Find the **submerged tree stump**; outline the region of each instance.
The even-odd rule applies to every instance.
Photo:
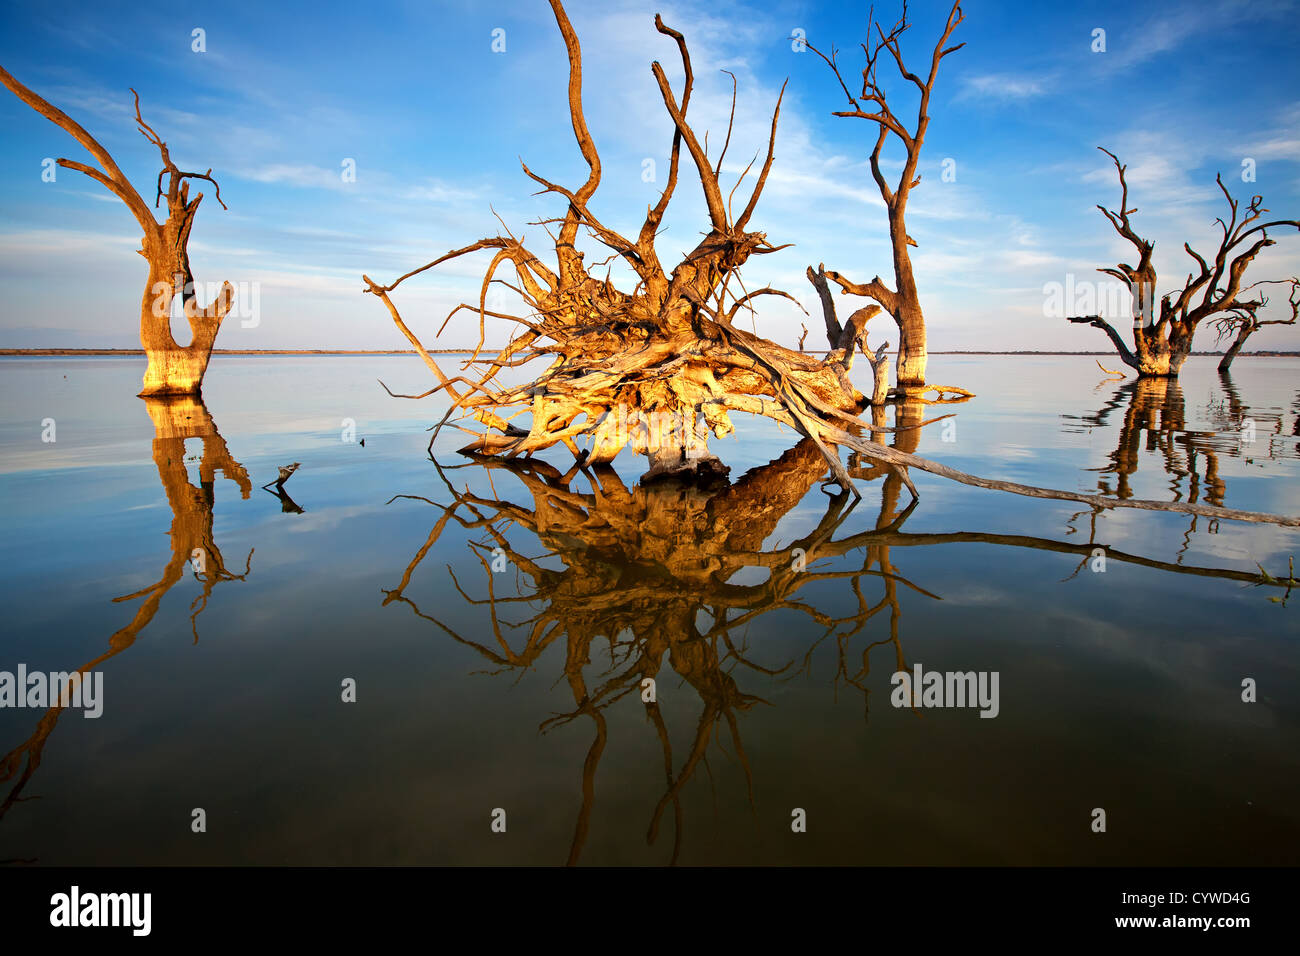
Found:
[[[159,150],[163,166],[157,177],[155,207],[166,198],[168,218],[161,224],[105,148],[72,118],[25,86],[0,66],[0,81],[35,111],[68,132],[96,159],[99,168],[60,157],[56,165],[83,173],[117,195],[134,215],[143,232],[140,254],[148,263],[148,274],[141,305],[140,339],[148,361],[140,397],[198,394],[221,323],[233,304],[234,288],[226,281],[209,306],[199,307],[187,247],[193,221],[204,194],[189,198],[189,179],[205,180],[213,184],[216,201],[226,208],[210,169],[203,173],[181,171],[172,160],[166,143],[142,117],[138,94],[134,90],[136,123],[141,134]],[[171,308],[176,297],[180,295],[193,338],[185,347],[176,342],[171,329]]]

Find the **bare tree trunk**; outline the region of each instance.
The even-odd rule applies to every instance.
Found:
[[[199,393],[219,328],[233,298],[233,289],[227,284],[217,299],[205,309],[199,310],[194,295],[194,286],[188,260],[154,249],[146,253],[150,266],[141,307],[140,338],[147,357],[147,365],[140,397],[149,397]],[[191,331],[191,342],[183,346],[176,342],[171,326],[172,305],[177,295],[181,298],[183,309]]]
[[[909,307],[901,308],[896,318],[900,334],[899,350],[896,360],[896,380],[900,392],[906,395],[925,391],[926,373],[928,360],[927,339],[924,317],[918,305],[915,309]]]
[[[1191,352],[1191,336],[1178,334],[1178,330],[1174,330],[1168,339],[1163,340],[1142,335],[1138,353],[1139,361],[1139,374],[1144,377],[1177,377],[1181,369]]]
[[[1261,319],[1257,313],[1270,301],[1261,294],[1259,299],[1236,303],[1225,316],[1214,323],[1218,329],[1220,339],[1236,330],[1236,338],[1222,358],[1218,366],[1219,372],[1227,372],[1236,356],[1250,336],[1265,325],[1295,325],[1300,318],[1300,276],[1282,280],[1266,280],[1252,284],[1251,289],[1273,284],[1290,284],[1289,304],[1291,312],[1288,318]]]
[[[1244,345],[1246,341],[1254,330],[1249,324],[1243,324],[1239,326],[1237,336],[1225,353],[1218,364],[1218,371],[1223,372],[1228,372],[1234,359]]]
[[[878,349],[873,359],[868,357],[873,373],[873,389],[870,404],[875,407],[883,406],[888,399],[889,387],[889,363],[886,354],[888,343],[883,343]]]
[[[187,249],[192,224],[203,194],[189,198],[189,179],[203,179],[213,184],[217,201],[226,208],[210,169],[204,173],[182,171],[173,163],[166,144],[141,116],[138,94],[135,94],[135,117],[140,133],[159,150],[164,168],[158,173],[155,207],[165,198],[169,217],[161,224],[105,148],[75,121],[0,67],[0,81],[34,110],[69,133],[98,161],[99,168],[60,157],[57,165],[83,173],[120,197],[136,218],[144,234],[139,252],[150,265],[142,299],[140,337],[148,361],[140,397],[198,394],[220,324],[232,305],[234,289],[227,281],[209,306],[198,308]],[[180,295],[193,338],[187,346],[179,346],[172,335],[170,323],[173,299]]]
[[[832,46],[828,55],[810,44],[808,48],[828,64],[846,98],[850,108],[833,112],[833,116],[862,118],[876,124],[877,138],[869,158],[872,175],[887,209],[896,289],[890,290],[877,275],[870,283],[854,283],[833,272],[826,274],[847,293],[870,297],[896,320],[900,337],[895,379],[901,396],[918,395],[926,390],[927,343],[924,318],[910,260],[909,248],[918,244],[909,236],[904,216],[911,190],[922,181],[917,168],[930,120],[930,101],[942,59],[962,48],[966,44],[945,45],[964,17],[959,0],[952,4],[944,29],[933,49],[927,74],[917,75],[905,67],[900,40],[911,26],[905,2],[901,16],[888,32],[869,13],[866,42],[861,45],[866,58],[860,94],[852,94],[836,62],[837,51]],[[915,125],[910,128],[892,109],[877,72],[878,61],[885,52],[897,67],[900,79],[916,87],[919,95]],[[887,181],[881,163],[882,148],[891,136],[896,138],[907,153],[898,180],[892,187]]]
[[[896,360],[896,381],[900,395],[918,394],[924,390],[928,355],[925,323],[908,249],[912,241],[908,236],[904,216],[904,204],[911,188],[910,182],[893,195],[895,205],[890,214],[890,225],[897,290],[893,312],[900,336],[898,354]],[[908,177],[916,161],[914,154],[903,174]],[[922,126],[915,148],[918,153],[924,133]]]

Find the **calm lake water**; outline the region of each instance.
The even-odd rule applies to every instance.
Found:
[[[736,417],[737,435],[713,446],[732,468],[730,488],[638,487],[642,459],[621,455],[614,472],[566,475],[571,455],[523,472],[469,463],[454,451],[465,437],[444,428],[429,460],[425,446],[445,404],[389,398],[376,379],[401,392],[423,392],[431,380],[416,357],[215,357],[202,404],[153,405],[136,398],[143,359],[0,359],[0,502],[4,515],[0,670],[102,672],[102,717],[39,708],[0,708],[0,860],[60,864],[746,864],[1240,864],[1300,862],[1300,594],[1260,583],[1258,565],[1281,577],[1300,548],[1298,529],[1129,510],[1108,511],[972,488],[917,472],[918,506],[895,479],[856,462],[862,501],[833,497],[816,452],[773,424]],[[1192,358],[1177,385],[1108,382],[1091,357],[932,357],[930,378],[976,392],[966,404],[907,408],[903,423],[954,415],[884,440],[972,473],[1068,490],[1300,514],[1300,360],[1243,357],[1226,383],[1208,358]],[[892,706],[892,673],[923,670],[998,674],[998,710]],[[298,461],[284,500],[260,487]],[[206,833],[192,832],[194,809],[206,812]],[[1245,679],[1256,681],[1256,702],[1242,702]],[[1105,809],[1106,832],[1093,832],[1094,809]]]

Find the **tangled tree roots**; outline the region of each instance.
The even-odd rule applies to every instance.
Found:
[[[457,249],[385,286],[364,277],[368,291],[383,300],[395,322],[437,377],[439,384],[426,395],[444,390],[451,398],[448,416],[470,417],[486,427],[464,450],[514,458],[563,443],[585,464],[609,463],[626,445],[650,458],[650,474],[718,470],[707,448],[708,432],[719,438],[733,431],[729,412],[740,411],[780,420],[813,439],[845,488],[852,487],[827,434],[827,426],[871,428],[855,416],[868,400],[849,381],[855,349],[865,339],[863,325],[880,307],[861,309],[843,329],[827,306],[828,354],[822,359],[784,348],[734,326],[735,317],[763,295],[792,296],[770,286],[747,292],[738,270],[752,256],[777,251],[764,234],[747,229],[772,166],[780,99],[773,113],[766,155],[744,208],[733,216],[733,200],[745,174],[725,199],[718,179],[731,131],[716,159],[711,159],[686,119],[693,86],[692,64],[683,36],[655,17],[657,31],[676,41],[686,78],[679,98],[658,62],[651,68],[675,127],[667,185],[633,241],[602,224],[589,209],[601,174],[600,159],[582,113],[580,44],[559,0],[551,3],[568,51],[570,119],[579,147],[591,173],[575,192],[522,168],[545,191],[568,199],[568,210],[552,234],[556,265],[551,269],[509,232]],[[443,262],[481,250],[495,252],[482,282],[477,309],[465,302],[451,312],[478,312],[480,333],[477,349],[456,376],[446,376],[403,320],[390,295],[403,281]],[[662,264],[654,242],[677,183],[683,144],[699,177],[711,223],[702,241],[671,270]],[[580,229],[613,251],[638,277],[630,293],[594,274],[575,245]],[[487,316],[518,323],[518,335],[497,355],[480,358]],[[503,283],[524,300],[526,316],[487,310],[487,293],[492,282]],[[539,359],[549,364],[539,378],[514,388],[496,384],[500,372]],[[522,412],[532,413],[527,430],[511,423]],[[513,270],[515,282],[495,277],[502,265]]]
[[[747,292],[738,270],[752,256],[777,252],[764,233],[747,230],[773,163],[781,98],[774,108],[765,158],[743,210],[733,217],[733,202],[757,155],[724,199],[719,176],[730,142],[731,124],[717,158],[712,160],[687,120],[694,76],[685,38],[656,16],[655,29],[676,42],[685,74],[679,99],[658,61],[651,66],[665,107],[675,125],[666,187],[633,241],[603,224],[589,208],[601,178],[601,162],[583,114],[581,47],[560,0],[550,0],[569,60],[568,96],[571,126],[590,175],[576,191],[552,182],[523,165],[525,175],[569,203],[564,217],[535,223],[546,229],[555,250],[554,268],[544,263],[509,230],[451,251],[383,286],[365,275],[366,291],[382,300],[396,323],[439,382],[417,399],[445,391],[451,401],[429,444],[452,418],[471,419],[485,427],[460,451],[514,459],[563,443],[582,466],[609,463],[627,445],[651,459],[648,477],[691,473],[714,477],[726,470],[707,450],[708,432],[719,438],[734,431],[729,412],[740,411],[779,421],[811,440],[843,490],[860,495],[838,452],[842,445],[896,473],[915,498],[907,468],[913,467],[965,483],[1029,496],[1078,501],[1094,506],[1191,511],[1201,506],[1104,498],[979,478],[871,441],[869,433],[894,430],[858,417],[867,404],[884,402],[887,392],[885,345],[873,353],[866,348],[866,323],[882,309],[874,304],[857,310],[841,325],[827,284],[836,275],[809,267],[807,274],[822,302],[829,350],[822,359],[787,349],[736,327],[733,320],[762,296],[793,297],[769,286]],[[404,320],[391,296],[401,283],[444,262],[483,250],[494,251],[480,287],[478,304],[461,303],[449,313],[442,327],[463,310],[479,315],[479,342],[459,373],[448,377]],[[698,175],[711,223],[701,242],[669,271],[659,259],[655,240],[678,181],[683,144]],[[507,346],[490,357],[483,356],[488,316],[519,326]],[[494,281],[512,290],[525,303],[524,316],[487,309],[487,294]],[[630,293],[592,271],[620,257],[638,279]],[[874,371],[870,400],[850,380],[855,350],[862,350]],[[512,386],[497,381],[502,372],[542,360],[546,369],[528,384]],[[580,230],[612,252],[598,265],[588,266],[575,244]],[[935,386],[937,404],[968,399],[971,393],[953,386]],[[1298,524],[1296,520],[1211,509],[1215,516]],[[532,417],[526,429],[512,423],[525,412]],[[502,266],[512,270],[514,281],[495,277]]]

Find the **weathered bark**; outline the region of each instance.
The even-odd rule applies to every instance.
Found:
[[[930,120],[930,102],[941,60],[966,44],[945,47],[954,30],[965,18],[959,2],[952,4],[944,29],[933,48],[928,74],[924,79],[905,68],[899,40],[910,26],[905,3],[902,14],[888,33],[869,15],[866,43],[861,44],[866,60],[862,73],[862,91],[857,95],[852,94],[838,67],[834,46],[827,55],[809,43],[808,47],[828,64],[848,101],[849,109],[833,112],[834,116],[860,118],[876,124],[877,138],[870,156],[871,173],[887,209],[895,287],[891,291],[877,275],[871,282],[859,285],[834,272],[826,274],[847,293],[870,297],[895,319],[900,336],[896,378],[901,394],[918,393],[924,390],[928,355],[925,322],[908,248],[918,245],[907,233],[906,209],[911,190],[920,183],[918,164]],[[920,96],[915,124],[910,128],[891,110],[877,75],[878,60],[886,51],[894,61],[900,77],[916,87]],[[906,156],[901,173],[895,185],[890,186],[881,168],[880,155],[891,134],[902,143]]]
[[[884,355],[890,343],[883,342],[873,354],[867,345],[866,323],[882,310],[879,306],[871,305],[859,309],[851,315],[846,326],[842,327],[838,319],[833,296],[829,289],[824,264],[819,264],[817,271],[807,266],[806,275],[817,291],[822,306],[829,347],[839,360],[833,367],[842,372],[843,387],[849,389],[848,374],[852,366],[854,346],[861,349],[873,372],[873,388],[869,403],[874,406],[883,405],[889,397],[888,361]]]
[[[1035,497],[1079,501],[1101,508],[1123,507],[1203,513],[1242,520],[1295,524],[1298,519],[1159,502],[1125,502],[979,477],[863,439],[862,434],[892,429],[857,417],[866,402],[848,379],[855,348],[866,322],[881,309],[898,309],[893,299],[858,310],[842,328],[831,310],[824,312],[831,352],[820,362],[735,327],[733,317],[760,295],[789,295],[768,287],[727,299],[730,282],[750,255],[775,251],[762,233],[745,231],[771,168],[780,102],[774,112],[766,157],[744,211],[733,221],[717,178],[721,163],[711,161],[685,117],[694,77],[684,38],[655,18],[658,31],[677,40],[686,81],[679,104],[658,62],[651,67],[675,129],[668,184],[634,243],[600,222],[588,207],[599,181],[600,162],[581,110],[581,47],[559,0],[550,0],[570,58],[569,108],[574,135],[592,174],[576,193],[523,167],[529,177],[570,202],[555,244],[557,269],[553,272],[511,235],[488,238],[450,252],[384,286],[363,275],[368,292],[379,298],[440,383],[417,398],[446,390],[452,401],[430,440],[430,450],[441,429],[456,413],[469,414],[488,428],[460,451],[517,458],[563,443],[582,466],[609,463],[627,444],[652,459],[652,473],[697,472],[707,458],[706,427],[718,438],[734,430],[727,413],[737,410],[775,420],[813,440],[838,485],[856,497],[860,495],[838,452],[842,446],[889,467],[915,499],[918,493],[907,472],[912,467],[971,485]],[[447,376],[403,319],[390,294],[400,283],[445,261],[482,249],[496,250],[479,292],[479,343],[460,375]],[[654,245],[656,230],[676,182],[682,142],[695,164],[712,225],[704,240],[669,274],[660,263]],[[580,226],[625,260],[640,280],[631,294],[589,274],[572,242]],[[498,266],[512,264],[528,317],[487,311],[486,293]],[[487,314],[519,322],[526,330],[490,360],[480,360]],[[550,356],[551,365],[539,378],[520,387],[497,387],[491,383],[502,370]],[[899,389],[921,409],[924,384]],[[944,403],[948,391],[970,398],[968,391],[932,385]],[[525,411],[532,416],[527,430],[510,421]],[[808,271],[812,284],[836,276]],[[937,48],[930,78],[946,51]],[[948,32],[961,18],[955,6]],[[704,472],[713,477],[721,469],[711,464]],[[454,308],[445,322],[470,304]]]
[[[1237,328],[1237,333],[1232,343],[1221,358],[1217,369],[1222,372],[1228,372],[1233,361],[1255,329],[1251,323],[1243,322]]]
[[[147,357],[147,365],[140,396],[149,397],[199,393],[221,323],[233,303],[233,287],[226,283],[216,299],[206,307],[199,309],[194,296],[194,283],[187,256],[176,254],[170,228],[165,226],[163,235],[152,251],[141,251],[150,264],[147,286],[142,300],[140,338]],[[184,313],[191,330],[191,341],[186,346],[176,343],[170,320],[173,301],[178,295],[182,298]]]
[[[1123,362],[1145,377],[1176,377],[1193,347],[1194,334],[1201,322],[1221,314],[1253,316],[1263,301],[1238,298],[1254,286],[1241,287],[1247,267],[1264,248],[1275,244],[1265,230],[1276,227],[1300,228],[1300,220],[1260,221],[1268,210],[1261,206],[1262,196],[1254,195],[1244,211],[1218,175],[1215,179],[1229,206],[1230,220],[1217,220],[1223,233],[1214,260],[1208,261],[1185,243],[1184,248],[1200,270],[1189,275],[1181,290],[1163,295],[1156,306],[1157,273],[1153,263],[1154,243],[1138,236],[1129,219],[1138,209],[1129,207],[1126,168],[1113,153],[1099,146],[1114,162],[1121,187],[1121,202],[1117,211],[1097,206],[1119,235],[1134,246],[1139,256],[1136,266],[1125,263],[1097,270],[1127,283],[1133,295],[1133,349],[1129,348],[1117,330],[1101,315],[1067,317],[1068,322],[1093,325],[1107,335]]]
[[[1276,325],[1294,325],[1300,317],[1300,278],[1294,277],[1287,280],[1268,280],[1254,284],[1251,288],[1272,284],[1290,283],[1289,303],[1292,314],[1287,318],[1275,319],[1259,319],[1257,312],[1268,303],[1268,299],[1261,294],[1258,299],[1238,303],[1227,315],[1215,322],[1220,341],[1235,331],[1235,338],[1217,365],[1220,372],[1228,372],[1233,361],[1251,335],[1263,326]]]
[[[140,133],[159,150],[163,165],[158,177],[155,206],[166,197],[168,216],[161,224],[105,148],[76,122],[0,67],[0,81],[34,110],[69,133],[97,160],[99,168],[60,157],[57,165],[83,173],[120,197],[135,217],[143,232],[140,254],[148,261],[148,275],[141,303],[140,339],[148,361],[140,396],[198,394],[218,330],[233,301],[234,288],[227,282],[210,305],[198,307],[187,247],[193,220],[204,194],[189,198],[189,179],[203,179],[213,184],[217,201],[226,208],[210,169],[204,173],[181,171],[172,160],[166,144],[141,116],[138,93],[134,91],[136,120]],[[193,337],[185,347],[176,342],[170,326],[173,301],[179,294]],[[167,191],[163,191],[163,179],[167,176]]]
[[[780,100],[774,109],[766,156],[744,209],[733,217],[730,195],[725,201],[719,175],[729,136],[716,160],[710,157],[686,118],[693,86],[693,69],[684,37],[656,17],[656,30],[676,42],[686,76],[679,100],[658,62],[651,69],[675,129],[666,188],[633,240],[604,225],[589,208],[600,179],[600,159],[583,115],[580,42],[559,0],[551,2],[569,56],[569,120],[590,175],[574,192],[522,166],[528,177],[569,202],[555,241],[555,269],[548,267],[511,234],[490,237],[451,252],[385,285],[362,277],[439,381],[426,395],[445,390],[452,400],[449,414],[469,415],[488,428],[463,450],[510,456],[528,455],[561,442],[586,464],[608,463],[627,445],[651,458],[651,474],[720,471],[707,450],[707,432],[719,438],[734,431],[728,414],[734,409],[780,419],[814,440],[843,485],[851,485],[836,455],[819,436],[827,416],[852,422],[865,400],[848,379],[852,345],[821,360],[782,347],[736,327],[733,319],[763,295],[791,296],[772,287],[746,291],[738,272],[750,256],[776,252],[763,233],[746,229],[772,167]],[[484,249],[495,252],[481,286],[478,305],[460,304],[447,318],[465,309],[479,314],[480,342],[461,375],[447,376],[402,318],[390,294],[403,281],[447,260]],[[694,166],[711,221],[702,241],[670,271],[661,262],[655,245],[659,227],[677,183],[683,145]],[[630,293],[591,273],[573,244],[581,228],[624,260],[639,280]],[[517,283],[505,283],[523,299],[526,316],[487,310],[487,290],[502,265],[513,268]],[[491,360],[479,359],[487,315],[517,322],[524,330]],[[510,389],[493,384],[499,372],[537,358],[550,359],[550,367],[532,383]],[[510,423],[521,410],[532,414],[528,429]]]

